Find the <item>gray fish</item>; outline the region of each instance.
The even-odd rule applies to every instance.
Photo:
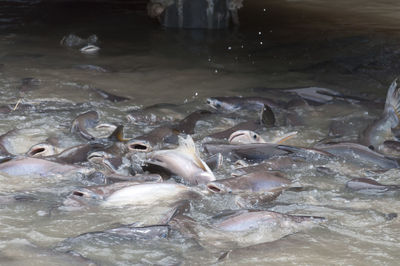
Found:
[[[8,161],[0,164],[0,173],[4,173],[13,176],[27,176],[34,175],[47,176],[57,174],[65,174],[72,171],[76,171],[80,169],[79,167],[71,165],[57,163],[42,159],[35,158],[31,158],[21,158]]]
[[[392,158],[388,158],[381,154],[374,151],[363,145],[355,143],[335,143],[331,144],[326,144],[315,146],[320,150],[328,152],[351,163],[356,163],[365,165],[370,166],[377,166],[384,169],[390,169],[399,167],[398,161]]]
[[[262,161],[270,158],[274,156],[285,155],[289,153],[289,152],[278,148],[279,145],[276,144],[262,143],[232,145],[228,144],[214,144],[208,143],[210,144],[204,144],[204,148],[206,152],[210,154],[214,154],[221,153],[225,157],[233,159],[231,160],[245,159],[251,161]]]
[[[174,174],[182,178],[186,182],[192,185],[203,184],[207,183],[211,181],[215,180],[215,176],[207,165],[199,156],[192,138],[188,135],[185,139],[179,136],[179,146],[177,149],[167,150],[162,150],[156,151],[149,155],[149,159],[146,163],[160,166],[163,168],[167,169]]]
[[[87,128],[92,128],[96,126],[99,120],[99,116],[97,112],[95,111],[88,111],[88,112],[81,114],[75,118],[73,122],[72,121],[71,132],[73,133],[77,132],[78,133],[85,139],[90,140],[95,140],[95,137],[90,134],[87,130]]]
[[[268,202],[273,200],[279,196],[282,192],[284,190],[289,187],[291,182],[287,179],[273,174],[265,171],[258,171],[260,172],[255,172],[236,177],[213,181],[207,185],[208,190],[214,193],[227,193],[238,194],[241,198],[245,199],[251,203],[251,204],[255,204],[261,202]]]
[[[205,101],[208,105],[217,110],[230,112],[239,110],[240,109],[247,109],[258,110],[265,105],[271,108],[277,108],[282,107],[278,103],[271,99],[260,97],[239,97],[229,96],[227,97],[215,97],[209,98]]]
[[[198,121],[207,117],[213,114],[209,111],[205,110],[198,110],[193,112],[177,123],[170,126],[162,126],[155,129],[146,134],[133,138],[135,139],[130,140],[128,145],[131,150],[146,151],[151,151],[152,147],[158,144],[163,142],[170,143],[178,143],[178,133],[189,134],[194,134],[194,130],[196,125]]]
[[[70,164],[81,163],[87,161],[88,156],[92,151],[105,148],[104,147],[104,145],[97,143],[90,143],[86,144],[83,144],[75,146],[68,148],[57,154],[46,159],[48,159],[53,160],[62,163]]]
[[[228,139],[231,135],[233,133],[240,130],[248,130],[252,131],[259,130],[265,127],[273,127],[275,124],[275,117],[273,111],[268,106],[264,105],[263,105],[257,121],[248,121],[240,123],[226,130],[209,135],[209,137],[220,139]]]
[[[262,227],[273,227],[282,228],[286,228],[291,229],[301,225],[303,226],[310,227],[326,220],[322,217],[310,216],[301,216],[289,215],[276,212],[268,211],[251,211],[243,210],[237,212],[233,211],[233,214],[223,218],[219,217],[221,221],[215,222],[213,225],[217,228],[224,231],[234,232],[247,231],[255,229]]]
[[[115,103],[118,102],[130,100],[130,99],[126,97],[120,96],[110,93],[98,88],[94,88],[94,87],[90,89],[95,92],[99,95],[104,99]]]
[[[396,191],[400,190],[400,186],[398,185],[385,185],[378,182],[372,179],[366,178],[356,178],[351,180],[346,183],[346,187],[350,189],[358,191],[367,190],[374,190],[382,192],[392,191]]]
[[[167,183],[149,183],[127,182],[119,182],[110,185],[102,186],[97,186],[79,189],[72,192],[70,196],[64,201],[64,206],[71,207],[80,207],[92,204],[98,204],[104,207],[115,207],[129,205],[134,205],[145,206],[157,204],[166,204],[175,203],[181,200],[195,198],[199,196],[199,194],[185,186],[177,184]]]
[[[314,227],[325,221],[325,218],[313,216],[297,216],[268,211],[235,210],[226,212],[214,217],[210,222],[210,226],[203,225],[184,215],[180,215],[173,218],[169,224],[174,229],[178,230],[184,235],[194,238],[200,242],[203,247],[208,247],[214,251],[218,248],[227,249],[250,246],[262,243],[271,242],[302,230]]]
[[[400,88],[397,83],[397,79],[395,79],[390,86],[388,90],[385,105],[384,110],[380,118],[367,127],[360,137],[360,142],[364,145],[371,147],[378,151],[382,148],[379,146],[385,142],[383,141],[390,140],[394,140],[397,136],[393,133],[399,128],[400,114],[400,94],[399,92]]]

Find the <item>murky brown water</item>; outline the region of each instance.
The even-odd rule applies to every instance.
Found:
[[[57,136],[64,148],[82,142],[69,133],[70,124],[77,114],[93,109],[99,111],[101,122],[126,125],[125,137],[134,137],[150,130],[147,125],[130,123],[126,117],[127,111],[158,103],[173,103],[182,105],[176,112],[163,115],[170,120],[182,118],[193,110],[206,108],[205,99],[212,96],[271,96],[270,89],[312,86],[326,87],[348,93],[383,99],[389,85],[399,71],[399,7],[396,1],[266,1],[262,3],[250,2],[241,12],[242,24],[239,29],[215,31],[162,29],[136,6],[124,2],[115,5],[87,3],[77,9],[78,4],[46,2],[0,1],[0,104],[33,103],[41,107],[31,111],[17,110],[8,114],[0,114],[0,134],[15,128],[23,129],[11,145],[15,154],[23,154],[34,144],[44,141],[48,136]],[[83,211],[70,211],[59,207],[73,189],[88,185],[80,174],[47,177],[27,176],[0,176],[0,192],[2,196],[17,195],[33,196],[38,200],[10,202],[0,205],[0,265],[76,265],[82,262],[60,252],[72,250],[102,265],[172,265],[213,264],[224,251],[235,247],[218,250],[175,233],[168,239],[134,242],[122,238],[110,239],[89,239],[69,242],[65,240],[83,233],[108,229],[116,224],[130,224],[147,225],[156,223],[168,210],[168,206],[136,208],[90,208]],[[345,188],[345,182],[356,177],[370,177],[386,184],[398,184],[399,169],[376,173],[335,160],[322,165],[335,170],[329,173],[317,171],[318,164],[288,168],[284,171],[287,177],[305,187],[302,191],[286,191],[273,203],[257,207],[292,214],[321,216],[328,218],[325,224],[289,236],[278,241],[235,250],[220,264],[320,265],[397,265],[400,258],[400,223],[398,218],[390,219],[392,213],[399,213],[399,194],[368,195],[351,192]],[[268,137],[296,130],[300,134],[288,144],[310,146],[327,136],[332,121],[354,121],[354,140],[361,129],[380,114],[381,109],[357,104],[336,103],[302,109],[306,123],[301,126],[287,126],[282,123],[274,129],[261,131],[261,136]],[[210,196],[192,203],[191,217],[201,222],[225,209],[238,209],[232,197]],[[98,55],[86,55],[59,45],[62,37],[72,32],[84,38],[94,33],[99,37],[101,50]],[[213,119],[197,124],[195,138],[200,147],[202,137],[236,123],[231,118]],[[125,102],[110,103],[92,91],[93,86],[131,99]],[[40,82],[33,90],[21,91],[22,78],[33,77]],[[216,172],[217,179],[228,177],[235,167],[226,161],[224,167]],[[107,72],[83,69],[79,66],[88,64],[103,67]]]

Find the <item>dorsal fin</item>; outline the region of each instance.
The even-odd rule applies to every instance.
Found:
[[[275,121],[275,116],[271,108],[267,105],[263,105],[260,115],[260,124],[267,127],[272,127],[275,125],[276,119]]]
[[[397,77],[392,83],[389,88],[388,91],[385,104],[384,113],[389,115],[392,113],[396,116],[397,120],[396,119],[397,124],[392,124],[392,128],[393,128],[397,127],[400,121],[400,91],[399,93],[400,88],[397,83]]]
[[[187,134],[186,138],[181,137],[183,136],[178,136],[179,138],[179,146],[177,150],[188,155],[192,157],[196,165],[200,168],[209,173],[213,175],[212,171],[211,170],[204,161],[200,158],[194,142],[191,136]]]
[[[128,140],[126,139],[124,139],[123,129],[123,125],[118,125],[111,135],[108,138],[108,140],[113,141],[118,141],[123,142]]]

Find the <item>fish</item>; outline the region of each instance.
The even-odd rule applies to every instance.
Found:
[[[385,185],[378,182],[372,179],[366,178],[354,178],[356,179],[352,179],[346,183],[346,187],[352,190],[359,191],[365,191],[372,190],[381,192],[394,191],[399,191],[400,189],[400,185]]]
[[[265,105],[271,108],[278,108],[282,106],[271,99],[260,97],[242,97],[228,96],[226,97],[211,97],[206,100],[206,104],[215,109],[221,111],[234,112],[241,109],[259,110],[261,108]]]
[[[187,134],[194,134],[194,130],[197,122],[202,119],[211,115],[212,112],[205,110],[198,110],[193,112],[177,123],[169,126],[161,126],[143,135],[136,137],[129,142],[129,146],[130,150],[144,151],[146,152],[151,150],[156,145],[163,142],[176,144],[178,141],[178,133]]]
[[[179,144],[178,148],[169,150],[159,150],[151,153],[148,157],[146,164],[150,164],[159,166],[168,170],[172,173],[182,178],[187,183],[191,185],[205,184],[216,179],[211,170],[203,160],[199,156],[194,142],[190,135],[187,135],[186,138],[179,136]]]
[[[236,194],[250,202],[252,205],[260,202],[268,202],[277,198],[282,192],[290,186],[291,182],[287,179],[272,173],[265,171],[259,171],[246,174],[241,176],[217,180],[207,184],[207,189],[213,193],[224,194],[229,193]]]
[[[184,215],[179,215],[170,220],[169,225],[175,230],[179,231],[184,235],[196,239],[202,246],[214,251],[221,249],[223,250],[250,246],[274,241],[294,233],[317,226],[326,221],[326,218],[315,216],[301,216],[285,214],[271,211],[264,211],[241,209],[242,210],[226,211],[215,216],[205,225],[204,225]]]
[[[268,142],[258,134],[256,132],[249,130],[240,130],[233,132],[229,137],[228,141],[232,144],[246,144],[259,143],[263,143],[280,144],[293,137],[296,136],[297,132],[296,131],[287,133],[281,136],[275,138]]]
[[[252,131],[261,129],[265,127],[273,127],[275,124],[275,116],[272,110],[272,109],[265,105],[263,105],[260,112],[258,120],[254,121],[248,121],[240,123],[230,128],[223,131],[214,133],[208,136],[208,137],[220,139],[226,139],[230,137],[233,133],[238,131],[241,130],[247,130]]]
[[[362,133],[360,137],[360,143],[373,149],[379,152],[382,150],[382,145],[384,141],[391,140],[396,140],[396,135],[394,134],[399,127],[400,115],[400,88],[397,83],[397,77],[389,87],[386,98],[385,105],[383,112],[380,117],[367,127]]]
[[[399,168],[399,163],[396,159],[387,157],[381,154],[376,152],[365,146],[357,143],[346,143],[345,142],[341,143],[321,144],[314,146],[320,150],[325,151],[336,156],[337,157],[342,158],[351,163],[355,163],[365,165],[370,167],[375,166],[384,169],[388,169]]]
[[[175,203],[181,200],[197,198],[201,195],[199,193],[183,185],[170,183],[149,183],[127,182],[119,182],[110,185],[89,187],[76,190],[72,192],[64,202],[64,206],[73,207],[79,207],[96,204],[102,207],[117,207],[129,205],[140,206],[149,206],[157,204],[168,204]]]
[[[96,138],[87,131],[87,128],[92,128],[96,126],[99,121],[99,116],[97,112],[95,111],[89,111],[79,115],[73,120],[71,128],[71,133],[75,133],[76,132],[82,137],[87,140],[95,140]]]
[[[213,154],[221,153],[224,157],[229,158],[233,160],[245,159],[245,160],[257,162],[265,160],[275,156],[279,156],[288,154],[289,152],[279,148],[277,144],[264,143],[242,144],[217,144],[207,143],[203,145],[206,152],[212,155]]]
[[[209,183],[207,185],[208,190],[215,193],[232,193],[253,192],[257,193],[272,192],[277,192],[279,193],[290,185],[290,180],[273,174],[266,171],[259,171],[246,174],[241,176],[224,179],[220,179]]]
[[[116,95],[103,90],[98,88],[92,87],[90,89],[99,95],[104,99],[115,103],[125,101],[130,100],[129,98],[121,96]]]
[[[45,143],[39,143],[34,145],[27,151],[26,155],[30,157],[44,157],[51,156],[57,154],[61,152],[61,149],[49,143],[43,142]]]
[[[44,176],[48,176],[56,174],[65,174],[73,171],[77,171],[82,168],[73,165],[63,164],[57,163],[42,159],[26,157],[27,158],[19,158],[8,161],[0,164],[0,174],[6,174],[12,176],[30,176],[35,175]]]
[[[100,49],[99,47],[94,45],[89,44],[85,46],[80,49],[80,52],[86,54],[92,55],[98,53],[98,52]]]

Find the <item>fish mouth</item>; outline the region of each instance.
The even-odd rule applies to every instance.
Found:
[[[211,192],[218,194],[219,193],[224,193],[229,192],[231,191],[224,186],[224,185],[212,182],[207,184],[207,189]]]
[[[128,143],[128,148],[130,151],[141,152],[149,152],[153,149],[152,148],[150,144],[148,141],[137,140],[133,140]]]
[[[46,149],[42,147],[38,148],[36,148],[31,150],[26,154],[31,157],[39,156],[43,153],[44,153]]]
[[[35,157],[48,156],[55,155],[56,153],[55,148],[47,144],[37,144],[33,146],[32,146],[26,154],[27,156],[31,157]]]
[[[244,132],[237,131],[233,133],[232,133],[229,138],[228,140],[231,144],[235,138],[241,137],[246,135],[246,133]]]

